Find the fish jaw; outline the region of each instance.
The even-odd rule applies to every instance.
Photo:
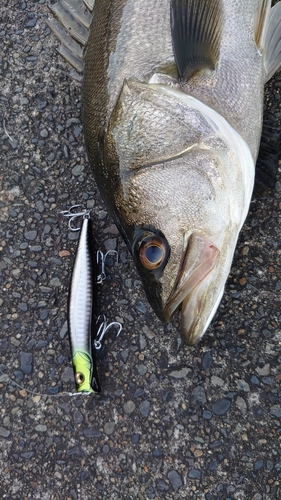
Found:
[[[195,345],[203,336],[210,324],[216,312],[224,292],[224,283],[212,309],[206,312],[207,296],[208,285],[206,285],[206,282],[202,281],[194,291],[184,299],[181,306],[181,335],[187,345]]]
[[[218,262],[220,254],[219,250],[205,235],[195,232],[189,236],[187,245],[180,264],[178,273],[173,290],[165,305],[163,312],[163,316],[168,322],[177,308],[181,306],[181,314],[182,318],[181,325],[181,333],[186,343],[190,345],[194,344],[203,334],[207,326],[202,330],[202,326],[197,327],[200,322],[202,312],[206,303],[206,299],[209,281]]]

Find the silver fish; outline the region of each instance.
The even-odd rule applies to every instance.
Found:
[[[255,168],[261,133],[264,84],[281,65],[281,2],[271,7],[271,0],[96,0],[91,4],[92,16],[88,40],[82,35],[85,50],[79,54],[79,46],[73,45],[66,57],[79,70],[83,70],[82,96],[84,133],[88,155],[99,188],[134,259],[143,281],[149,301],[157,314],[163,321],[169,321],[177,309],[181,308],[181,333],[187,344],[194,344],[201,338],[213,318],[222,297],[231,265],[238,236],[248,212],[254,182]],[[66,0],[68,6],[80,3]],[[77,41],[82,41],[77,27]]]

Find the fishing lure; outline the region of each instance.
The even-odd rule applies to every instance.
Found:
[[[104,254],[97,247],[92,231],[92,223],[90,217],[90,212],[82,208],[80,212],[72,211],[82,205],[75,205],[68,209],[59,213],[69,218],[68,226],[71,231],[77,231],[81,230],[73,269],[69,295],[68,316],[70,340],[73,366],[77,393],[68,393],[52,394],[51,397],[58,397],[62,395],[71,396],[78,396],[82,394],[100,393],[101,389],[98,377],[96,359],[96,353],[101,351],[103,338],[110,328],[118,327],[117,336],[121,333],[122,325],[118,322],[112,322],[108,324],[104,315],[97,316],[98,309],[97,305],[98,285],[106,279],[105,264],[108,254],[113,253],[119,256],[115,250],[110,250]],[[0,367],[0,373],[2,377],[2,382],[7,382],[31,394],[41,396],[43,393],[33,391],[16,382],[11,378]],[[73,222],[78,216],[83,218],[82,227],[74,227]]]
[[[113,322],[108,325],[104,316],[102,322],[100,323],[101,316],[97,316],[97,285],[103,281],[106,277],[104,268],[106,258],[109,252],[104,255],[99,249],[97,252],[97,246],[94,240],[92,230],[92,224],[89,211],[84,210],[74,214],[72,210],[78,206],[76,205],[61,213],[69,218],[69,228],[73,231],[80,230],[72,225],[74,218],[82,216],[83,218],[72,275],[69,296],[68,312],[69,332],[72,357],[72,361],[77,391],[86,393],[101,392],[101,389],[98,377],[96,361],[96,351],[101,348],[101,342],[106,332],[113,326],[118,326],[117,337],[123,328],[119,322]],[[101,265],[101,272],[99,272],[99,265]],[[94,336],[94,342],[92,342]]]

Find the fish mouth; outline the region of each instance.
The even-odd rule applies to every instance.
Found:
[[[210,280],[210,275],[216,266],[220,253],[218,249],[208,238],[201,234],[193,232],[189,237],[185,251],[183,255],[174,287],[167,301],[163,310],[163,314],[166,321],[170,320],[173,314],[180,305],[181,307],[181,334],[185,341],[189,345],[194,345],[199,339],[207,328],[212,317],[213,309],[210,304],[210,313],[206,319],[205,323],[200,329],[201,319],[204,321],[203,314],[208,298],[208,287]]]

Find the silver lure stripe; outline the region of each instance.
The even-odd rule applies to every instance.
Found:
[[[69,320],[70,336],[72,351],[72,357],[78,351],[83,351],[89,353],[90,357],[92,352],[91,345],[92,317],[93,301],[93,267],[89,235],[90,227],[90,219],[84,217],[83,221],[77,250],[70,289],[69,312]]]

